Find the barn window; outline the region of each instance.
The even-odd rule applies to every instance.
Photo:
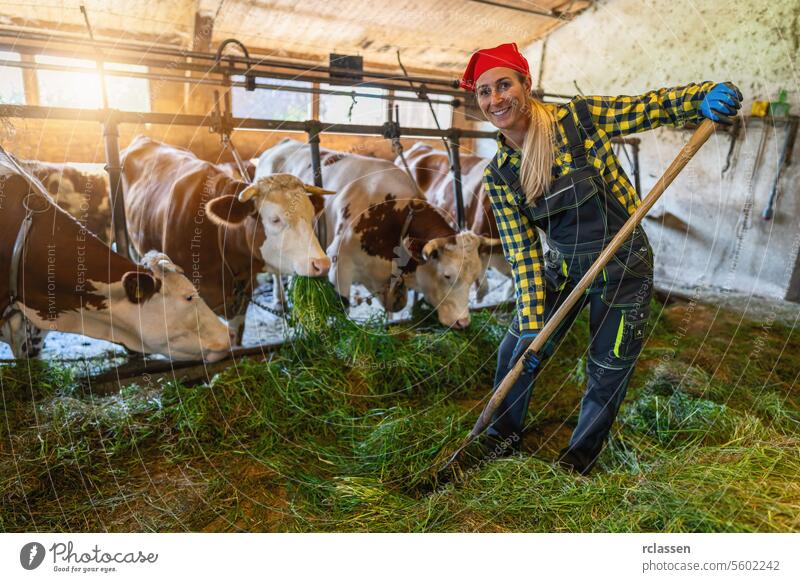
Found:
[[[39,88],[40,104],[47,106],[87,108],[102,108],[100,80],[94,61],[42,55],[37,55],[36,60],[39,63],[87,70],[85,71],[51,70],[39,69],[37,73]],[[109,107],[127,111],[150,112],[149,82],[147,79],[107,75],[105,75]],[[105,69],[109,71],[119,71],[143,73],[147,72],[147,67],[143,66],[114,63],[105,63]]]
[[[249,92],[243,87],[232,87],[232,108],[234,117],[294,121],[304,121],[310,118],[311,112],[311,94],[294,91],[283,91],[275,89],[259,89]],[[288,80],[269,80],[267,84],[284,87],[310,88],[310,83]],[[244,77],[235,76],[231,79],[239,82],[244,81]]]
[[[342,124],[380,125],[386,120],[386,100],[376,98],[358,96],[354,99],[348,95],[331,95],[321,94],[320,99],[320,120],[325,123]],[[321,84],[320,89],[376,95],[382,95],[384,90],[368,87],[354,87],[334,86],[326,84]]]
[[[400,100],[395,102],[399,109],[399,122],[401,127],[414,128],[429,128],[436,129],[436,124],[428,103],[424,101],[406,101]],[[446,104],[438,103],[433,103],[433,107],[441,129],[450,129],[452,120],[451,106]],[[452,98],[446,95],[428,94],[433,101],[450,101]],[[416,97],[415,93],[408,91],[395,91],[395,96],[410,97]]]
[[[7,104],[15,104],[20,105],[25,103],[25,98],[22,71],[22,68],[14,67],[0,66],[0,103]],[[17,53],[0,51],[0,60],[9,61],[19,61],[21,56]]]

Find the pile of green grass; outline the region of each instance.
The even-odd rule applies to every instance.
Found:
[[[243,361],[198,387],[168,381],[150,388],[129,388],[112,397],[96,398],[74,391],[74,377],[42,364],[0,368],[5,420],[0,446],[0,530],[225,531],[795,531],[800,529],[800,410],[797,399],[800,339],[792,328],[772,327],[759,358],[731,357],[727,334],[754,334],[754,327],[733,326],[734,315],[714,322],[709,342],[686,336],[674,350],[676,310],[654,303],[654,327],[612,437],[592,478],[574,477],[553,466],[552,459],[569,435],[582,389],[588,328],[585,316],[578,320],[541,375],[531,405],[527,453],[473,468],[461,483],[430,491],[425,485],[445,453],[465,436],[483,405],[493,379],[495,351],[510,317],[508,313],[477,312],[468,331],[454,332],[418,320],[387,328],[381,320],[357,324],[344,317],[329,289],[313,280],[298,281],[292,289],[297,338],[267,361]]]

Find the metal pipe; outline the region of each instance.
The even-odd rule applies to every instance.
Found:
[[[465,99],[466,93],[458,88],[457,80],[449,80],[373,72],[364,72],[363,76],[380,80],[355,82],[351,80],[301,74],[284,73],[263,69],[268,67],[325,73],[329,73],[328,67],[297,63],[276,61],[251,57],[255,65],[248,68],[236,69],[232,64],[248,65],[246,58],[225,56],[226,63],[207,65],[185,62],[186,58],[215,61],[216,54],[178,49],[168,49],[150,45],[99,41],[92,42],[64,35],[50,35],[22,32],[0,28],[0,37],[9,36],[14,38],[13,42],[0,42],[0,50],[15,52],[28,52],[94,59],[96,55],[92,49],[76,50],[75,46],[107,49],[106,60],[115,62],[175,70],[200,72],[207,75],[216,74],[243,75],[247,72],[255,77],[301,81],[343,86],[354,86],[404,90],[408,81],[436,86],[434,93]],[[19,45],[19,39],[48,43],[44,46]],[[544,92],[543,97],[555,99],[570,99],[571,96]],[[174,57],[181,61],[143,57],[144,53]],[[69,50],[54,48],[51,43],[60,43],[70,46]]]
[[[323,187],[323,183],[321,165],[320,142],[321,123],[316,120],[310,120],[305,123],[308,136],[308,142],[311,149],[312,165],[314,181],[314,185],[321,188]],[[316,232],[318,240],[323,248],[327,247],[327,225],[324,211],[316,223]]]
[[[117,55],[110,56],[106,59],[116,63],[137,65],[152,68],[177,71],[196,72],[207,78],[216,75],[245,75],[248,71],[255,77],[315,83],[322,83],[338,86],[355,86],[363,88],[394,89],[405,89],[404,85],[397,83],[391,83],[379,81],[367,81],[355,82],[344,79],[330,78],[324,76],[290,73],[268,70],[249,69],[232,67],[226,64],[209,66],[195,63],[170,61],[156,58],[144,57],[140,54],[131,56]],[[42,53],[56,56],[69,55],[69,58],[80,58],[91,59],[95,57],[92,52],[75,50],[65,51],[47,47],[40,50],[30,51],[19,45],[0,42],[0,50],[23,53]],[[435,90],[436,94],[451,96],[464,100],[465,96],[463,91],[441,87]],[[19,66],[19,61],[10,61],[11,66]],[[188,82],[189,78],[183,81]]]
[[[640,143],[637,138],[636,141],[630,144],[632,146],[633,154],[632,152],[633,162],[634,184],[636,192],[639,193],[641,192],[640,173],[639,152],[640,148]]]
[[[119,134],[113,111],[109,109],[109,104],[104,67],[103,51],[98,48],[97,53],[96,65],[100,83],[102,107],[108,114],[103,124],[103,131],[106,159],[106,164],[105,168],[109,176],[109,193],[112,223],[117,252],[126,258],[130,259],[129,242],[125,212],[124,195],[121,180],[121,170],[118,141]],[[86,8],[82,3],[80,9],[86,25],[90,39],[94,42],[94,36]]]
[[[66,120],[103,122],[104,118],[103,110],[22,105],[8,105],[0,104],[0,117],[11,117],[35,119],[59,119]],[[115,111],[117,123],[176,125],[198,127],[209,127],[213,124],[211,117],[202,115],[143,112]],[[267,120],[235,117],[230,120],[235,129],[242,130],[290,131],[307,133],[307,122],[279,120]],[[419,137],[437,137],[457,135],[461,138],[484,138],[495,139],[497,133],[455,128],[440,130],[425,128],[404,128],[403,132],[404,136]],[[382,125],[360,125],[329,123],[320,122],[320,132],[355,134],[382,135]]]
[[[97,50],[96,68],[99,75],[102,100],[102,108],[109,108],[107,90],[105,81],[104,66],[102,51]],[[80,5],[80,10],[83,16],[91,40],[94,41],[94,36],[88,16],[88,12],[83,4]]]
[[[502,3],[489,0],[469,0],[475,3],[486,5],[493,7],[511,10],[537,16],[560,20],[563,20],[562,16],[552,11],[543,11],[525,7],[503,4]]]
[[[451,170],[453,174],[454,184],[454,192],[456,207],[456,217],[459,230],[464,230],[465,226],[465,214],[463,197],[462,178],[460,160],[460,142],[458,134],[451,136],[447,142],[450,150]]]
[[[105,69],[106,76],[152,80],[160,81],[218,86],[223,86],[224,80],[219,80],[187,77],[157,73],[114,70]],[[286,85],[277,85],[266,83],[255,83],[256,89],[262,89],[291,92],[377,99],[389,100],[389,95],[365,93],[354,91],[341,91],[321,89],[310,87],[298,87]],[[84,73],[93,73],[96,69],[84,67],[77,67],[6,60],[0,59],[0,67],[14,67],[23,69],[44,70],[51,70],[61,72]],[[404,96],[394,97],[395,101],[420,102],[418,97]],[[432,99],[432,103],[455,106],[454,100],[442,100]],[[242,81],[231,81],[228,86],[246,88],[246,83]]]
[[[86,46],[94,49],[105,48],[117,51],[131,51],[141,55],[143,51],[170,57],[185,58],[190,58],[194,61],[201,60],[216,61],[217,57],[216,53],[210,53],[150,45],[143,43],[136,43],[116,41],[87,40],[67,35],[59,34],[28,32],[5,28],[0,28],[0,36],[12,37],[16,40],[28,40],[50,44],[61,42],[69,46]],[[363,76],[377,79],[407,81],[437,85],[453,88],[458,86],[456,80],[431,77],[412,76],[406,77],[391,73],[385,73],[377,71],[364,71]],[[298,70],[309,70],[309,64],[277,60],[266,57],[261,57],[254,55],[249,58],[233,56],[226,56],[225,60],[235,63],[248,65],[253,62],[260,66],[264,66]],[[331,67],[313,65],[314,72],[331,74]]]
[[[105,119],[103,110],[91,109],[0,104],[0,117],[12,117],[30,119],[53,119],[94,122],[102,123]],[[213,124],[210,116],[151,112],[132,112],[115,110],[117,123],[168,125],[174,125],[198,127],[209,127]],[[230,120],[236,130],[282,131],[307,133],[306,122],[279,120],[268,120],[235,117]],[[403,128],[404,137],[434,138],[456,136],[460,139],[467,138],[475,138],[496,139],[497,132],[452,128],[445,130],[439,130],[427,128]],[[327,123],[320,122],[320,133],[383,135],[383,126]],[[628,144],[639,142],[638,138],[613,138],[611,142]]]
[[[116,252],[130,259],[129,244],[129,239],[125,212],[124,195],[121,179],[121,167],[118,141],[119,135],[115,110],[107,109],[106,118],[103,124],[103,131],[106,159],[106,164],[105,168],[109,176],[109,192],[112,224],[114,232],[114,240],[116,244]]]
[[[798,128],[798,120],[796,119],[787,125],[786,134],[784,141],[778,160],[778,168],[772,186],[767,205],[762,213],[763,220],[772,220],[774,213],[774,207],[779,194],[779,186],[780,180],[784,167],[791,164],[791,152],[793,148],[794,137]]]

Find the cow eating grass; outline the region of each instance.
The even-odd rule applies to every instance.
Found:
[[[457,215],[454,180],[450,168],[450,160],[446,152],[435,148],[424,142],[416,142],[404,155],[406,163],[428,202],[441,211],[447,218],[451,224],[455,225]],[[488,196],[485,190],[483,175],[489,160],[475,155],[461,154],[460,159],[465,223],[472,232],[488,238],[499,238],[499,233]],[[511,269],[505,258],[501,249],[497,248],[492,253],[480,255],[486,267],[490,267],[506,277],[511,277]],[[477,287],[477,300],[482,301],[489,291],[488,281],[484,276]],[[404,167],[402,158],[398,156],[394,162],[400,169]]]
[[[499,240],[486,238],[471,232],[457,232],[433,206],[418,195],[413,184],[405,173],[389,161],[330,151],[322,148],[324,186],[338,193],[325,201],[325,216],[328,236],[327,251],[333,263],[328,277],[341,297],[348,300],[352,283],[360,282],[380,300],[387,311],[394,312],[406,307],[407,289],[417,290],[436,308],[439,321],[446,326],[461,330],[470,324],[468,305],[470,286],[482,279],[486,268],[481,257],[499,244]],[[287,139],[265,152],[259,159],[256,176],[266,176],[279,172],[287,172],[305,181],[313,180],[311,154],[307,145]]]
[[[256,275],[261,271],[308,276],[324,276],[330,267],[330,260],[321,247],[313,229],[314,220],[324,206],[323,196],[317,189],[307,186],[293,176],[283,175],[262,176],[253,184],[233,178],[229,171],[199,159],[193,153],[140,136],[122,153],[123,177],[126,188],[126,210],[133,244],[140,253],[155,249],[169,254],[197,286],[201,296],[215,312],[229,321],[240,344],[244,331],[244,316],[256,283]]]
[[[121,344],[134,351],[162,354],[176,360],[219,360],[229,352],[230,331],[199,298],[192,284],[165,254],[149,252],[139,265],[112,251],[72,217],[56,205],[39,182],[4,151],[0,151],[0,192],[4,203],[0,244],[9,251],[0,257],[0,273],[16,273],[16,277],[0,276],[0,340],[10,344],[15,357],[33,357],[39,354],[45,333],[52,330],[80,334]],[[18,235],[28,217],[31,223],[26,236]],[[21,244],[22,252],[14,254],[11,249]]]

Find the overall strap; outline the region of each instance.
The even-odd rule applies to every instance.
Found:
[[[568,141],[571,154],[577,169],[588,166],[584,143],[574,119],[571,110],[563,122],[564,128]],[[503,183],[510,188],[518,200],[524,200],[525,196],[519,178],[508,164],[500,168],[497,162],[500,152],[498,152],[488,166],[495,181]],[[594,133],[594,125],[586,102],[582,97],[577,97],[573,101],[580,125],[585,135],[589,136]]]
[[[586,153],[584,143],[574,119],[571,110],[564,120],[563,125],[568,141],[571,154],[577,169],[587,166]],[[594,126],[586,102],[583,98],[578,97],[573,102],[581,128],[587,136],[593,134]]]
[[[509,187],[517,200],[524,200],[525,196],[518,175],[515,174],[509,163],[499,168],[498,160],[499,152],[492,160],[488,166],[495,182],[504,184]]]

